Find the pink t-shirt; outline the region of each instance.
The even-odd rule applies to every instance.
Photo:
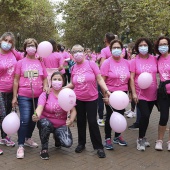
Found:
[[[17,51],[15,51],[15,55],[11,52],[10,52],[6,54],[1,54],[0,52],[0,92],[12,92],[13,88],[14,73],[16,62],[17,64],[17,61],[21,59],[21,57]]]
[[[71,75],[73,86],[74,84],[74,90],[76,94],[77,99],[83,101],[92,101],[97,99],[98,98],[98,94],[96,78],[97,75],[100,74],[100,71],[98,67],[95,62],[86,60],[81,64],[76,64],[73,66]]]
[[[160,79],[162,82],[167,81],[165,80],[170,80],[170,55],[166,56],[168,57],[163,57],[161,56],[158,61],[158,68]],[[170,94],[170,84],[167,84],[166,87],[167,93]]]
[[[61,64],[62,65],[63,65],[63,61],[64,63],[62,56],[61,58],[61,54],[57,52],[54,52],[47,57],[43,58],[44,64],[46,68],[59,68]]]
[[[157,61],[155,57],[151,55],[148,56],[150,57],[146,59],[140,58],[137,54],[136,58],[131,60],[130,71],[134,73],[135,73],[135,84],[136,94],[140,97],[138,97],[140,100],[153,101],[157,99],[157,82],[156,78],[157,70]],[[137,80],[138,80],[138,76],[143,72],[147,72],[152,74],[153,80],[153,81],[150,87],[146,89],[141,89],[139,88]]]
[[[104,48],[101,50],[101,56],[100,54],[101,58],[105,58],[106,59],[112,56],[110,49],[110,47],[108,46]]]
[[[40,119],[45,118],[47,118],[52,123],[55,128],[57,128],[61,126],[66,125],[67,113],[66,111],[65,111],[59,106],[58,99],[54,94],[52,90],[51,91],[49,95],[48,94],[48,98],[47,100],[47,96],[45,92],[42,93],[39,97],[38,101],[38,105],[44,106],[44,108],[41,116]]]
[[[25,58],[19,61],[16,66],[15,73],[16,74],[20,76],[18,91],[18,95],[27,97],[31,98],[32,97],[32,93],[30,85],[30,80],[29,78],[25,78],[24,75],[25,71],[35,70],[38,71],[38,77],[36,77],[32,78],[32,84],[34,93],[34,97],[37,98],[42,93],[43,89],[43,79],[47,77],[47,73],[44,65],[42,61],[41,63],[38,59],[30,59],[26,57]]]
[[[128,61],[122,58],[118,61],[116,61],[111,57],[107,59],[103,62],[103,63],[100,69],[103,76],[106,76],[106,84],[110,92],[117,91],[117,90],[128,91],[128,84],[130,77],[130,67]]]

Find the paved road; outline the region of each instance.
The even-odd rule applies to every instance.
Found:
[[[93,150],[90,140],[89,134],[87,129],[87,139],[86,150],[79,154],[75,153],[74,151],[77,144],[77,130],[76,125],[73,127],[71,129],[74,139],[74,143],[72,147],[68,149],[64,148],[58,149],[54,148],[54,142],[51,134],[49,148],[50,160],[43,160],[39,157],[40,147],[35,149],[26,147],[25,150],[25,158],[21,160],[16,159],[15,154],[16,154],[17,146],[12,148],[4,146],[0,147],[4,150],[4,154],[0,156],[0,170],[55,170],[53,169],[62,170],[69,170],[67,169],[76,170],[108,170],[112,169],[117,170],[170,170],[170,152],[167,151],[166,144],[168,137],[169,131],[166,131],[164,146],[164,151],[154,151],[155,142],[157,135],[157,127],[159,119],[159,114],[155,107],[150,119],[150,124],[148,128],[147,134],[148,140],[151,144],[151,148],[147,148],[145,152],[138,151],[136,148],[136,140],[138,135],[138,131],[131,131],[127,129],[123,134],[128,143],[128,147],[115,145],[115,151],[106,151],[107,157],[103,159],[99,159],[96,154],[96,151]],[[38,143],[40,146],[40,142],[37,128],[34,133],[33,137]],[[134,117],[133,119],[127,119],[128,125],[131,125],[135,121]],[[104,128],[100,126],[100,130],[104,140]],[[16,143],[17,141],[17,136],[15,135],[12,137]]]

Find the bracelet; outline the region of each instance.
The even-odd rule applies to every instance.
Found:
[[[109,90],[106,90],[105,93],[106,94]]]

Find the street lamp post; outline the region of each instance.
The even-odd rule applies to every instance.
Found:
[[[17,33],[17,47],[19,51],[20,45],[20,33]]]
[[[126,33],[126,42],[128,45],[128,37],[130,30],[129,26],[128,25],[125,29]]]

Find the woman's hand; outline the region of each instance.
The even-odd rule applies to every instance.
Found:
[[[135,103],[136,103],[138,102],[138,98],[136,93],[132,94],[132,97]]]
[[[46,86],[44,88],[43,86],[43,91],[47,93],[48,95],[50,92],[50,88]]]
[[[104,96],[103,100],[106,105],[109,105],[109,95],[104,95]]]
[[[40,117],[36,114],[33,114],[32,119],[33,122],[38,122],[39,118]]]
[[[12,107],[15,108],[18,104],[17,97],[13,97],[12,102]]]
[[[66,123],[67,127],[68,126],[72,125],[73,121],[69,118],[67,118]]]

